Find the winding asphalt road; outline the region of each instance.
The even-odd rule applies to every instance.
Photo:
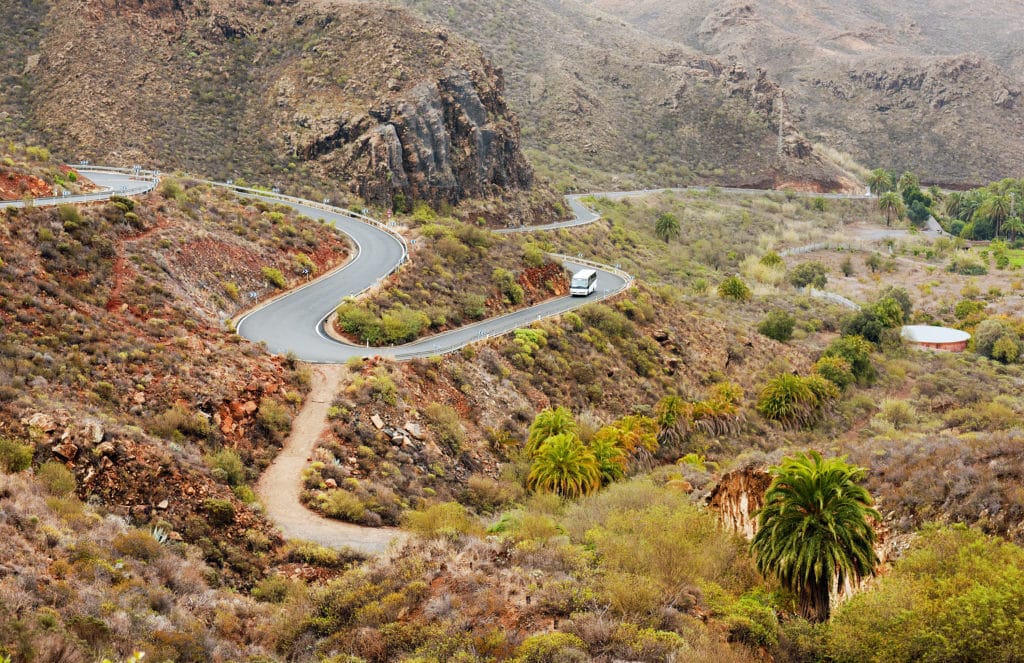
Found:
[[[598,271],[597,291],[589,297],[558,297],[534,306],[394,347],[368,347],[351,344],[332,338],[325,332],[324,325],[342,299],[359,294],[374,286],[398,267],[405,258],[404,245],[394,235],[378,227],[337,211],[270,197],[273,202],[286,204],[303,214],[329,223],[352,238],[357,248],[357,256],[343,267],[301,288],[267,302],[240,318],[236,325],[237,333],[250,340],[265,343],[268,350],[276,354],[290,353],[300,360],[312,363],[342,363],[353,357],[381,356],[401,360],[450,353],[478,340],[503,334],[538,320],[563,313],[588,303],[609,297],[625,289],[632,281],[631,277],[613,268],[587,263]],[[600,217],[571,197],[569,202],[576,215],[572,220],[547,226],[518,228],[514,231],[531,231],[588,224]],[[572,271],[583,269],[585,263],[562,257],[562,263]]]

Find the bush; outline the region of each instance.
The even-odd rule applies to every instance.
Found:
[[[946,527],[928,526],[916,539],[911,550],[896,562],[892,571],[881,576],[872,589],[856,594],[839,608],[829,624],[826,659],[841,663],[865,661],[1016,661],[1024,649],[1024,631],[1019,626],[1024,620],[1024,598],[1021,594],[1021,580],[1024,576],[1024,551],[1018,546],[960,525]]]
[[[991,318],[983,321],[976,327],[974,335],[975,351],[983,356],[1005,363],[1015,362],[1021,354],[1021,339],[1008,321],[997,318]]]
[[[56,496],[61,497],[67,496],[75,491],[77,485],[74,475],[62,463],[51,461],[42,464],[37,470],[36,475],[40,482],[49,493]]]
[[[234,506],[229,500],[216,498],[207,498],[202,504],[203,511],[207,514],[210,524],[214,526],[224,526],[232,524],[235,519],[235,511]]]
[[[737,301],[746,301],[750,299],[752,295],[750,287],[737,276],[731,276],[722,281],[718,287],[718,293],[720,297]]]
[[[819,376],[802,377],[788,373],[783,373],[770,380],[762,389],[758,397],[756,408],[766,418],[780,423],[786,426],[798,426],[811,424],[818,416],[823,406],[830,400],[838,396],[838,389],[834,384]]]
[[[279,269],[271,267],[263,267],[261,273],[268,283],[279,289],[285,288],[286,284],[285,278]]]
[[[276,574],[259,581],[252,591],[252,596],[258,601],[277,604],[284,602],[292,585],[288,579],[281,575]]]
[[[427,405],[424,411],[430,426],[437,436],[439,441],[446,446],[454,453],[459,452],[465,439],[465,431],[461,423],[458,413],[451,407],[440,403],[434,402]]]
[[[729,629],[729,640],[742,643],[751,647],[772,647],[778,644],[779,628],[779,622],[774,609],[765,601],[765,597],[758,595],[748,595],[742,597],[727,610],[724,620]]]
[[[320,496],[316,503],[319,510],[329,517],[353,523],[362,523],[366,515],[366,507],[358,497],[345,490],[335,489],[327,492]]]
[[[840,357],[848,363],[853,374],[859,384],[866,385],[871,384],[876,376],[875,370],[871,361],[871,356],[874,346],[862,337],[854,335],[840,337],[832,342],[823,353],[823,357]]]
[[[890,425],[896,430],[900,430],[915,422],[917,418],[917,414],[912,404],[905,400],[891,399],[887,398],[882,401],[878,415],[879,419]]]
[[[757,328],[762,335],[780,342],[785,342],[791,339],[796,322],[795,318],[787,312],[782,310],[775,310],[768,313],[766,317],[760,322]]]
[[[973,256],[957,254],[951,261],[947,267],[947,271],[963,275],[983,275],[987,274],[987,267]]]
[[[579,637],[568,633],[555,631],[547,633],[536,634],[526,638],[517,650],[514,663],[566,663],[589,660],[586,651],[586,645]]]
[[[798,288],[809,286],[819,289],[824,288],[827,282],[827,269],[825,265],[816,261],[811,261],[798,264],[791,269],[788,276],[789,283]]]
[[[211,472],[215,478],[231,486],[238,486],[244,483],[246,478],[245,466],[236,451],[229,449],[224,449],[204,458],[211,468]]]
[[[837,386],[840,390],[844,389],[855,381],[856,379],[851,369],[850,363],[844,358],[837,356],[823,356],[814,364],[814,371]]]
[[[0,465],[6,473],[12,473],[20,472],[30,467],[33,456],[34,447],[30,445],[22,444],[11,438],[0,436]]]
[[[257,420],[275,442],[281,442],[291,429],[291,416],[285,407],[275,400],[268,398],[262,398],[256,414]]]
[[[420,510],[406,512],[402,519],[402,527],[421,537],[428,539],[446,539],[454,541],[465,535],[481,532],[481,527],[464,506],[456,502],[446,502],[444,503],[432,504]]]
[[[112,542],[113,548],[121,555],[148,562],[156,559],[163,553],[160,543],[147,531],[135,529],[116,535]]]

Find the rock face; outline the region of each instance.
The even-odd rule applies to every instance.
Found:
[[[748,468],[724,474],[712,491],[708,499],[709,507],[719,514],[720,519],[727,528],[740,534],[748,539],[752,539],[757,529],[757,522],[754,513],[763,506],[765,493],[771,482],[771,475],[764,468]]]
[[[370,203],[408,207],[417,200],[454,205],[467,198],[491,198],[524,192],[533,187],[533,172],[519,148],[519,123],[505,105],[503,76],[474,45],[421,22],[406,11],[371,2],[307,4],[262,2],[258,0],[139,0],[127,3],[89,0],[73,12],[64,0],[56,1],[47,20],[50,26],[36,53],[25,53],[33,65],[25,80],[42,93],[20,111],[40,130],[46,143],[97,161],[135,161],[165,168],[181,168],[217,178],[244,178],[266,185],[316,186],[318,195],[355,192]],[[78,119],[71,123],[58,106],[75,104]]]
[[[421,82],[397,100],[386,102],[374,108],[353,124],[362,134],[351,138],[353,145],[346,169],[354,173],[359,194],[372,202],[389,202],[399,191],[408,199],[425,199],[456,204],[467,197],[490,197],[505,189],[527,189],[533,184],[532,171],[519,149],[519,132],[517,122],[509,117],[502,95],[503,83],[500,73],[488,68],[486,83],[479,88],[464,69],[452,67],[440,79]],[[319,158],[337,144],[339,132],[344,134],[345,125],[339,125],[335,133],[299,148],[305,159]]]

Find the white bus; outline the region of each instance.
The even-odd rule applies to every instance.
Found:
[[[596,288],[597,272],[592,269],[584,269],[575,273],[572,278],[570,286],[570,295],[575,296],[586,296],[594,292]]]

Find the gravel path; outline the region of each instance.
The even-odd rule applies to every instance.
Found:
[[[392,541],[405,539],[405,534],[398,529],[365,527],[323,517],[306,508],[300,501],[301,475],[321,435],[328,425],[327,413],[341,379],[348,372],[344,366],[334,365],[312,366],[312,389],[302,408],[293,421],[291,433],[285,442],[282,451],[262,475],[257,485],[257,491],[269,519],[276,524],[286,538],[306,540],[334,548],[349,548],[367,555],[377,555],[386,551]]]

